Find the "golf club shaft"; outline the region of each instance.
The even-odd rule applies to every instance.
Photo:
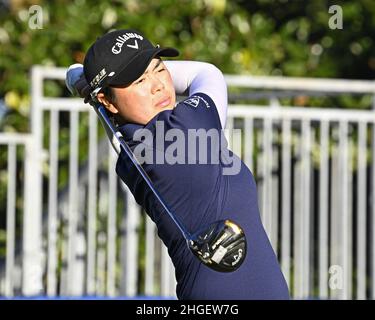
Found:
[[[94,107],[96,107],[99,115],[103,121],[101,122],[112,131],[114,139],[116,139],[119,144],[129,158],[132,162],[147,184],[153,193],[165,210],[169,216],[171,218],[182,233],[185,239],[187,240],[191,239],[191,234],[187,231],[183,225],[179,220],[172,212],[161,196],[155,188],[150,178],[137,159],[128,145],[125,141],[120,131],[115,128],[108,116],[105,108],[102,104],[98,104]],[[114,141],[111,143],[115,143]]]

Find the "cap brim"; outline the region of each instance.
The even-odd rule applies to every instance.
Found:
[[[169,47],[165,48],[156,48],[145,50],[140,54],[136,56],[128,64],[123,67],[121,71],[108,80],[107,84],[111,86],[126,86],[130,84],[141,76],[147,68],[151,61],[155,56],[168,57],[175,57],[179,55],[179,50],[172,48]]]

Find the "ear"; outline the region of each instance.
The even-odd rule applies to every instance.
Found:
[[[118,113],[118,109],[108,100],[102,92],[99,92],[97,96],[98,101],[103,104],[106,108],[106,109],[110,111],[111,113],[116,114]]]

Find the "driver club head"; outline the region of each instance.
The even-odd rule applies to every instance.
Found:
[[[234,222],[230,220],[220,220],[197,232],[192,235],[188,242],[190,250],[200,259],[203,264],[214,270],[221,272],[232,272],[239,268],[245,259],[247,251],[246,238],[242,228]]]

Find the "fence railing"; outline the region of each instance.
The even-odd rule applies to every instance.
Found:
[[[22,291],[26,294],[28,293],[27,288],[22,285],[33,282],[34,277],[40,270],[35,269],[36,263],[40,250],[34,250],[38,243],[38,239],[34,239],[34,235],[39,232],[40,222],[33,219],[38,217],[38,213],[35,214],[33,203],[33,198],[35,166],[37,160],[35,156],[35,145],[31,134],[5,133],[0,133],[0,149],[1,153],[6,159],[6,168],[1,172],[0,183],[6,199],[1,206],[5,215],[5,236],[4,256],[2,257],[0,267],[0,293],[7,296],[12,296],[16,292],[15,287],[19,295]]]
[[[8,144],[6,244],[5,266],[0,265],[0,295],[126,296],[153,295],[175,297],[174,271],[165,248],[157,236],[154,224],[139,208],[125,185],[116,176],[114,169],[116,158],[98,123],[96,114],[78,98],[50,98],[43,95],[45,81],[62,81],[65,77],[65,68],[34,67],[32,73],[32,132],[13,141],[9,134],[0,134],[0,144]],[[231,104],[229,108],[227,127],[231,141],[231,129],[242,129],[241,143],[230,141],[233,151],[238,154],[251,169],[257,181],[261,216],[294,298],[317,298],[362,299],[375,297],[375,220],[374,216],[375,156],[375,111],[307,108],[280,106],[277,98],[271,95],[269,106]],[[256,88],[302,92],[375,94],[374,82],[363,81],[226,76],[229,87]],[[14,166],[16,140],[26,147],[24,191],[24,210],[15,211],[15,177],[19,169]],[[14,220],[22,217],[23,228],[17,227]]]
[[[278,253],[283,271],[294,297],[298,298],[313,297],[325,298],[362,299],[374,297],[375,245],[374,231],[375,223],[374,215],[375,155],[375,113],[371,111],[354,111],[289,108],[282,108],[270,111],[253,105],[246,109],[242,106],[232,106],[231,113],[232,117],[244,119],[244,158],[255,174],[258,184],[261,213],[264,225],[273,246]],[[254,160],[254,151],[257,156]]]

